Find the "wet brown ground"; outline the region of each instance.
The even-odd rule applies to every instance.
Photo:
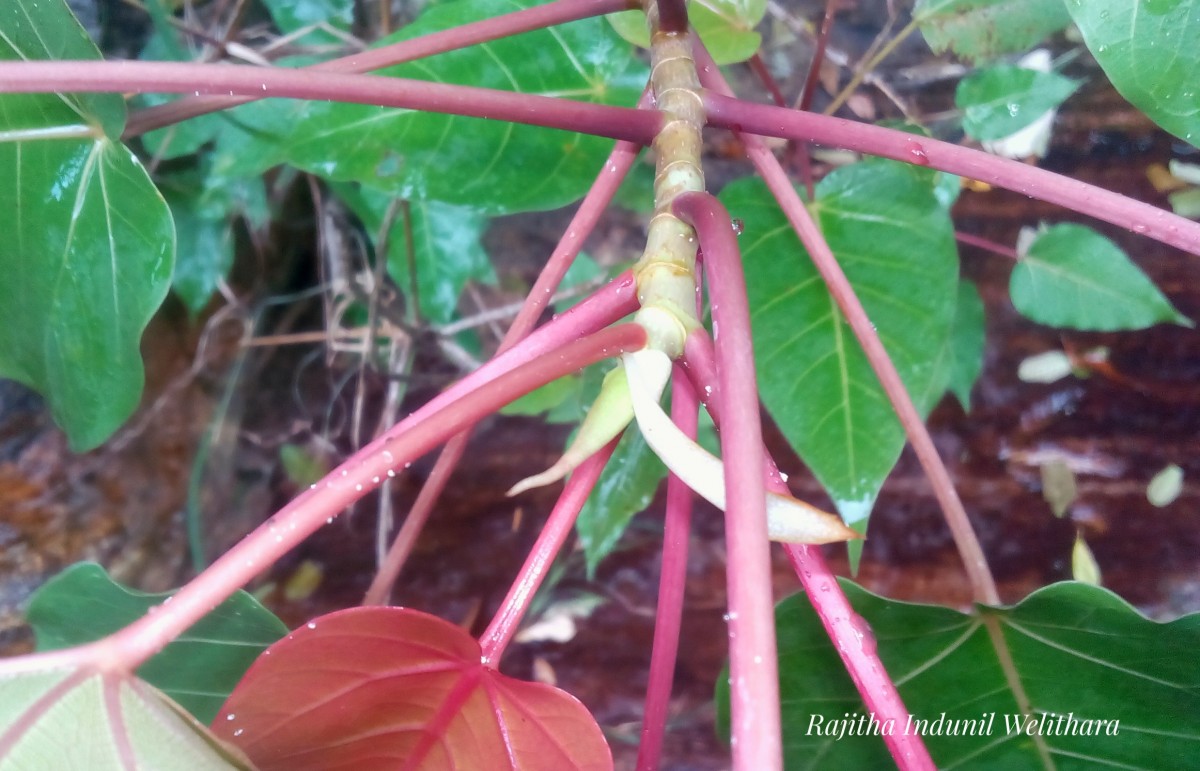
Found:
[[[981,539],[1006,603],[1018,600],[1035,587],[1070,577],[1070,551],[1077,527],[1085,534],[1103,571],[1104,584],[1157,619],[1200,609],[1200,446],[1200,334],[1174,325],[1121,334],[1088,334],[1045,329],[1018,316],[1007,299],[1008,260],[964,246],[963,273],[978,283],[987,309],[988,350],[969,414],[949,400],[935,410],[929,422]],[[188,575],[183,511],[196,448],[227,382],[236,335],[218,327],[194,372],[190,371],[202,332],[170,304],[146,334],[148,385],[144,408],[110,446],[83,456],[71,455],[36,397],[9,383],[0,383],[0,640],[11,654],[30,643],[19,614],[30,593],[51,574],[79,559],[99,560],[122,581],[150,591],[174,586]],[[554,491],[529,494],[517,504],[503,496],[512,481],[549,465],[561,448],[565,430],[523,418],[492,418],[479,426],[468,455],[402,578],[394,599],[480,631],[495,610],[553,501]],[[340,386],[349,365],[341,358],[328,370],[306,350],[286,349],[250,359],[205,470],[202,502],[210,544],[229,544],[295,493],[276,462],[279,445],[328,431],[337,450],[345,453],[349,387]],[[586,589],[607,598],[569,643],[514,644],[503,669],[528,678],[537,659],[590,708],[607,732],[622,767],[633,759],[652,634],[662,500],[633,525],[618,552],[603,562],[594,581],[587,581],[576,553],[555,593]],[[915,458],[906,451],[878,501],[858,580],[892,598],[965,606],[970,594],[948,533]],[[699,514],[692,546],[683,641],[664,764],[677,770],[726,767],[728,755],[711,734],[711,687],[724,660],[724,556],[719,519],[707,508]],[[1163,206],[1166,200],[1145,182],[1144,168],[1184,152],[1108,92],[1088,86],[1059,124],[1063,131],[1043,165]],[[374,501],[367,499],[356,512],[317,534],[258,583],[268,602],[290,624],[359,601],[373,572]],[[1011,245],[1022,225],[1079,219],[1014,193],[967,191],[955,209],[959,229]],[[1200,318],[1197,259],[1106,226],[1089,223],[1117,240],[1188,317]],[[511,284],[527,279],[567,218],[559,213],[502,222],[488,239]],[[1080,349],[1108,345],[1112,371],[1040,385],[1019,382],[1016,367],[1027,355],[1064,347]],[[1079,493],[1066,518],[1054,519],[1042,497],[1039,466],[1054,457],[1075,469]],[[1183,466],[1186,482],[1180,499],[1160,510],[1146,502],[1145,485],[1168,462]],[[277,588],[305,559],[320,567],[323,579],[311,598],[288,603]],[[824,494],[777,437],[772,445],[797,494],[820,503]],[[450,370],[428,356],[433,376],[413,382],[408,410],[440,386]],[[419,488],[428,460],[398,485],[395,496],[401,512]],[[623,244],[637,223],[626,217],[613,220],[604,238]],[[778,554],[775,589],[781,597],[798,586]],[[381,378],[368,381],[378,410]],[[846,572],[838,549],[829,549],[832,562]]]

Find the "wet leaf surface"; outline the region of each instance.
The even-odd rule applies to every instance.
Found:
[[[843,580],[842,585],[860,617],[862,646],[876,646],[884,665],[892,675],[915,722],[889,727],[897,734],[906,729],[921,733],[938,768],[1036,768],[1048,761],[1060,769],[1088,769],[1110,765],[1139,769],[1190,767],[1200,755],[1200,679],[1188,653],[1200,643],[1200,613],[1165,624],[1150,622],[1110,592],[1080,583],[1060,583],[1037,591],[1009,609],[976,608],[972,613],[889,601]],[[776,615],[781,664],[781,696],[785,725],[807,727],[787,732],[785,755],[788,769],[891,767],[880,733],[890,729],[885,723],[873,732],[862,727],[863,704],[805,596],[796,595],[779,604]],[[728,689],[721,678],[717,699],[727,705]],[[1000,645],[989,633],[989,624],[1000,634]]]
[[[732,214],[746,221],[742,242],[761,397],[780,429],[826,488],[849,525],[864,531],[877,492],[903,447],[903,432],[864,354],[796,236],[760,181],[740,181],[727,186],[720,196]],[[948,210],[937,201],[925,177],[905,166],[872,162],[840,168],[820,181],[812,208],[826,238],[858,295],[919,409],[926,411],[945,389],[946,368],[931,361],[928,354],[948,341],[957,299],[955,250]]]
[[[1041,230],[1025,251],[1012,274],[1010,289],[1014,306],[1028,318],[1050,326],[1101,331],[1144,328],[1158,322],[1171,322],[1191,326],[1192,322],[1178,312],[1161,292],[1118,246],[1095,231],[1079,225],[1061,224]]]
[[[1039,43],[1049,35],[1064,28],[1071,20],[1061,2],[1040,0],[918,0],[913,13],[928,44],[936,53],[950,50],[962,57],[976,61],[992,58],[1002,54],[1023,51]]]
[[[1200,90],[1196,87],[1200,76],[1200,49],[1194,43],[1200,36],[1200,16],[1189,0],[1148,0],[1133,4],[1119,0],[1068,0],[1065,4],[1089,49],[1117,90],[1127,99],[1169,132],[1195,145],[1200,144]]]
[[[257,656],[272,643],[287,633],[287,629],[274,615],[246,592],[237,592],[139,668],[138,676],[160,689],[202,722],[209,722]],[[56,650],[97,640],[137,620],[170,597],[170,593],[152,594],[130,590],[113,581],[100,565],[82,562],[67,569],[41,587],[31,600],[27,617],[36,634],[38,651]]]
[[[463,630],[436,617],[403,608],[362,607],[323,616],[304,625],[264,653],[226,703],[212,725],[215,733],[240,747],[260,769],[325,769],[379,766],[417,768],[611,769],[610,749],[586,708],[566,693],[542,684],[514,680],[480,664],[479,644]]]
[[[22,279],[0,283],[0,375],[20,381],[46,395],[57,422],[65,428],[76,451],[89,450],[108,438],[136,407],[143,385],[143,365],[138,347],[141,334],[167,292],[174,258],[174,230],[168,209],[136,157],[117,140],[125,122],[125,106],[118,95],[27,95],[0,97],[0,178],[10,181],[0,187],[0,211],[17,214],[0,246],[0,270]],[[98,59],[100,55],[63,3],[15,0],[0,11],[4,36],[0,41],[0,60],[59,58]]]
[[[52,768],[64,771],[125,771],[131,768],[152,768],[167,771],[227,771],[252,768],[239,754],[214,739],[207,729],[160,692],[133,677],[64,669],[52,669],[0,676],[4,697],[0,704],[0,770],[15,771],[32,768]]]

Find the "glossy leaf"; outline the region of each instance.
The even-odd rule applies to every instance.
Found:
[[[1048,111],[1055,109],[1078,88],[1078,82],[1054,72],[1045,72],[1009,65],[998,65],[976,72],[959,82],[956,92],[956,106],[963,111],[963,127],[966,133],[979,140],[998,140],[1009,136],[1027,127]]]
[[[1145,0],[1138,2],[1123,0],[1066,0],[1066,5],[1086,44],[1117,90],[1135,106],[1168,131],[1200,147],[1200,47],[1200,17],[1192,0]]]
[[[666,468],[646,443],[640,432],[632,428],[626,431],[601,475],[591,496],[587,499],[577,519],[576,530],[585,555],[589,575],[593,574],[600,561],[613,551],[632,518],[649,506],[666,474]]]
[[[949,50],[967,59],[981,61],[1004,54],[1026,50],[1069,24],[1071,19],[1060,0],[918,0],[912,14],[930,47],[937,53]]]
[[[928,721],[909,730],[920,730],[937,769],[1025,769],[1054,767],[1060,771],[1081,771],[1099,768],[1157,769],[1194,767],[1200,755],[1200,678],[1191,655],[1200,643],[1200,613],[1165,624],[1152,622],[1107,590],[1078,583],[1061,583],[1039,590],[1011,608],[977,608],[968,615],[943,607],[894,602],[843,581],[843,586],[860,619],[863,645],[875,646],[914,720]],[[879,733],[853,727],[869,725],[869,716],[807,599],[799,594],[780,603],[776,611],[783,716],[786,764],[789,769],[860,769],[893,766]],[[718,710],[727,732],[728,696],[726,678],[718,679]],[[1009,672],[989,637],[988,625],[994,625],[1012,662]],[[1012,683],[1019,683],[1029,700],[1031,720],[1022,715]],[[1112,724],[1081,721],[1120,721],[1111,735]],[[902,733],[904,724],[890,727]]]
[[[237,592],[137,670],[140,677],[160,689],[203,722],[208,722],[260,652],[288,632],[285,626],[248,593]],[[55,650],[97,640],[126,626],[166,600],[171,593],[149,594],[126,588],[114,582],[96,563],[82,563],[72,566],[42,586],[32,597],[26,617],[36,633],[38,650]]]
[[[1174,308],[1170,302],[1118,246],[1091,229],[1076,224],[1060,224],[1042,230],[1022,251],[1021,258],[1010,277],[1010,295],[1016,309],[1031,320],[1052,326],[1101,331],[1145,328],[1159,322],[1172,322],[1191,327],[1191,322]]]
[[[970,397],[972,389],[983,369],[985,346],[985,323],[984,306],[975,285],[968,281],[960,281],[953,328],[948,344],[949,352],[949,389],[965,409],[970,409],[971,402]]]
[[[0,249],[0,271],[10,279],[0,283],[0,376],[13,378],[42,392],[75,450],[87,450],[101,443],[132,413],[139,400],[144,378],[139,346],[142,331],[165,296],[171,278],[175,234],[168,209],[133,154],[117,141],[126,119],[122,100],[116,95],[7,95],[0,96],[0,180],[0,211],[19,214],[10,219]],[[98,53],[61,0],[11,0],[0,11],[0,59],[99,59]]]
[[[196,167],[160,178],[159,184],[175,221],[177,237],[177,254],[172,288],[192,313],[196,314],[206,306],[233,265],[235,240],[234,227],[238,217],[245,218],[252,228],[265,226],[268,213],[265,188],[262,178],[232,179],[218,178],[211,173],[211,163],[202,161]]]
[[[260,169],[284,161],[332,180],[360,182],[392,195],[472,206],[491,214],[552,208],[569,203],[584,193],[612,146],[611,141],[578,134],[493,121],[368,106],[317,102],[279,101],[247,105],[233,112],[245,131],[236,139],[243,164]],[[588,19],[548,30],[536,31],[382,70],[383,74],[630,106],[636,104],[649,73],[630,53],[629,48],[602,19]],[[461,0],[429,7],[417,21],[377,44],[382,45],[513,11],[530,4],[524,0]]]
[[[693,0],[688,6],[689,21],[714,59],[719,64],[730,64],[744,61],[754,55],[762,44],[761,35],[754,29],[763,19],[766,9],[766,0]],[[608,15],[609,20],[623,38],[643,48],[649,48],[649,32],[643,11],[635,10]]]
[[[720,196],[732,215],[745,220],[742,241],[760,390],[763,401],[783,433],[830,494],[847,523],[863,530],[877,492],[904,445],[904,433],[864,354],[798,240],[762,182],[747,179],[729,185]],[[936,360],[949,337],[957,299],[957,258],[948,210],[935,199],[929,176],[899,164],[870,162],[840,168],[820,182],[812,209],[834,253],[862,301],[918,408],[926,411],[943,393],[947,368]]]
[[[163,694],[147,684],[132,677],[69,669],[47,669],[0,676],[0,766],[0,771],[22,771],[26,769],[53,769],[57,771],[126,771],[133,768],[169,771],[211,771],[250,770],[250,764],[235,750],[221,745],[204,727]]]
[[[249,671],[213,723],[213,732],[239,746],[261,770],[319,768],[431,768],[612,769],[611,755],[598,726],[583,706],[568,694],[546,685],[515,680],[481,664],[479,644],[460,628],[419,611],[389,607],[359,607],[319,617],[270,648]]]
[[[416,200],[409,203],[418,293],[422,318],[438,323],[445,323],[455,316],[463,287],[471,280],[494,284],[496,276],[481,240],[489,219],[469,208],[434,201]],[[372,238],[377,236],[394,199],[367,188],[339,184],[335,189],[340,197],[361,220]],[[406,220],[398,209],[391,221],[388,238],[388,272],[395,284],[407,295],[411,284],[407,250]]]

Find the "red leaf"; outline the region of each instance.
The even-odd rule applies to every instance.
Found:
[[[213,732],[241,748],[262,771],[310,769],[368,771],[372,769],[612,769],[611,753],[593,717],[571,695],[546,685],[515,680],[482,665],[479,644],[461,629],[428,614],[401,608],[359,607],[322,616],[269,648],[251,667],[213,721]]]

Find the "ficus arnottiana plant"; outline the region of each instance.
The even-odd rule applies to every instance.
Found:
[[[582,201],[494,357],[352,454],[168,598],[129,594],[86,569],[69,571],[41,592],[29,609],[42,651],[0,662],[0,769],[38,767],[53,753],[55,768],[273,768],[612,767],[611,751],[593,717],[566,692],[500,674],[502,656],[623,435],[635,432],[669,470],[661,584],[638,767],[658,767],[680,629],[692,493],[725,511],[730,672],[718,698],[735,768],[758,771],[790,765],[872,766],[886,753],[903,769],[979,765],[1054,768],[1085,762],[1183,768],[1200,727],[1196,679],[1160,651],[1196,644],[1195,618],[1157,627],[1099,588],[1064,584],[1003,608],[987,560],[921,417],[948,388],[970,390],[971,362],[946,363],[971,301],[958,276],[950,207],[963,176],[1042,199],[1200,255],[1200,225],[1161,209],[965,145],[809,111],[811,85],[796,110],[737,99],[718,64],[747,60],[758,49],[763,2],[648,0],[642,9],[618,0],[435,3],[411,25],[366,50],[299,66],[102,60],[61,0],[10,0],[0,12],[0,207],[8,235],[1,246],[0,374],[39,389],[77,450],[100,445],[135,408],[141,385],[140,334],[170,287],[202,308],[227,270],[216,248],[201,269],[183,260],[186,238],[214,222],[195,199],[161,195],[136,148],[170,155],[160,130],[174,131],[184,153],[220,147],[203,195],[229,206],[230,189],[255,189],[264,170],[286,164],[323,180],[363,216],[385,221],[373,201],[414,201],[412,230]],[[509,494],[567,479],[551,515],[494,619],[478,639],[430,615],[385,605],[389,591],[478,421],[533,390],[606,360],[614,363],[574,442],[548,471],[515,484]],[[1051,72],[991,63],[1072,25],[1116,87],[1167,131],[1194,145],[1200,122],[1194,3],[1047,2],[1043,4],[918,0],[907,26],[858,68],[839,104],[900,39],[915,32],[981,68],[958,94],[969,129],[988,141],[1036,122],[1074,90]],[[920,458],[955,539],[977,607],[972,613],[894,604],[836,580],[817,545],[862,540],[873,499],[906,439]],[[436,467],[397,535],[362,606],[323,616],[287,633],[240,589],[346,508],[441,446]],[[1136,329],[1160,322],[1191,324],[1111,242],[1079,225],[1046,227],[1020,249],[1012,301],[1035,320],[1086,329]],[[1123,708],[1126,733],[1092,740],[1027,731],[1006,742],[884,730],[837,747],[835,720],[856,711],[893,730],[917,712],[933,713],[969,661],[980,711],[1026,717],[1069,712],[1083,720]],[[548,323],[536,323],[644,146],[656,162],[644,251],[627,270]],[[762,443],[760,398],[836,503],[836,514],[795,499]],[[838,147],[871,156],[834,171],[801,191],[763,137]],[[758,175],[711,193],[703,173],[706,136],[732,131]],[[784,548],[808,598],[773,606],[770,549]],[[121,613],[110,625],[73,631],[69,620],[106,592]],[[719,458],[696,444],[697,412],[703,405],[721,433]],[[285,2],[263,2],[284,32],[301,34]],[[123,95],[181,95],[130,112]],[[798,663],[801,637],[827,652]],[[648,47],[648,68],[615,29]],[[465,275],[448,278],[451,314]],[[1073,666],[1068,683],[1045,676],[1054,666]],[[409,302],[435,307],[414,281]],[[444,254],[426,261],[428,271],[449,270]],[[353,16],[330,13],[326,31]],[[71,747],[49,743],[70,730]],[[659,405],[670,385],[671,414]]]

